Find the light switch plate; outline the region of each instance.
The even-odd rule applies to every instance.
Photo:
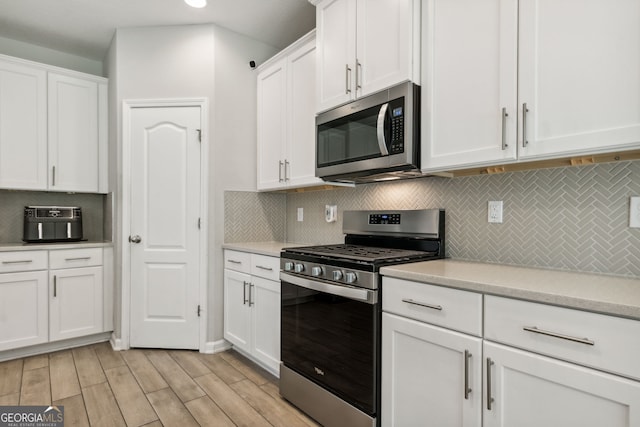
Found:
[[[302,207],[298,207],[300,208],[297,208],[297,221],[302,223],[304,215],[304,210]]]
[[[488,201],[488,223],[503,223],[503,201]]]
[[[634,228],[640,228],[640,196],[630,196],[629,211],[629,227]]]

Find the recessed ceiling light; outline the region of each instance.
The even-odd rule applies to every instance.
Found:
[[[190,6],[196,8],[202,8],[206,6],[207,5],[207,1],[205,0],[185,0],[186,3]]]

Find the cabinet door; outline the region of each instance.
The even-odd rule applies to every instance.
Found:
[[[357,96],[367,95],[408,80],[414,80],[414,58],[415,60],[415,69],[419,70],[420,1],[408,0],[357,0],[356,69],[356,82]],[[415,78],[420,79],[417,71]]]
[[[74,191],[97,192],[99,185],[100,168],[99,161],[99,142],[98,83],[77,78],[49,73],[48,99],[49,111],[49,171],[50,175],[49,189],[56,191]]]
[[[239,348],[248,352],[251,347],[251,313],[249,303],[249,297],[250,275],[231,270],[225,269],[224,274],[224,338]]]
[[[500,426],[536,427],[543,426],[584,427],[640,427],[640,383],[553,359],[491,343],[484,342],[484,355],[491,365],[486,379],[484,413],[484,427]],[[487,399],[491,399],[491,409],[488,409]]]
[[[356,0],[325,0],[316,5],[317,68],[317,112],[327,110],[354,99],[356,95],[355,78],[356,38]]]
[[[6,61],[0,61],[0,188],[38,190],[47,190],[47,115],[46,71],[27,66]]]
[[[93,334],[103,332],[103,272],[102,267],[89,267],[73,269],[53,270],[49,272],[50,294],[50,341],[58,340]]]
[[[381,410],[382,425],[392,427],[425,425],[442,426],[472,426],[479,427],[481,423],[482,376],[481,363],[481,339],[383,312],[382,329],[382,404]],[[465,383],[469,389],[465,394]]]
[[[281,304],[280,295],[280,282],[273,281],[253,276],[252,277],[252,287],[250,304],[252,309],[252,329],[253,343],[251,353],[274,373],[279,373],[280,355],[280,308]]]
[[[47,277],[46,271],[28,272],[0,274],[0,351],[47,342],[48,338],[48,318]]]
[[[519,58],[519,117],[523,117],[523,103],[527,106],[526,118],[519,133],[520,158],[541,158],[561,154],[594,152],[628,148],[640,142],[640,24],[640,2],[631,0],[522,0],[520,5]]]
[[[284,149],[286,134],[286,63],[284,59],[259,72],[257,86],[257,127],[258,131],[257,138],[257,184],[258,190],[265,190],[279,188],[284,185]]]
[[[315,177],[315,81],[315,69],[316,63],[315,50],[315,39],[300,47],[287,58],[288,82],[288,122],[287,167],[286,175],[288,187],[316,184],[321,184],[323,181]]]
[[[516,160],[517,88],[517,0],[428,0],[423,4],[422,13],[423,36],[422,41],[422,168],[426,171],[432,171],[468,167],[472,165],[503,163]]]

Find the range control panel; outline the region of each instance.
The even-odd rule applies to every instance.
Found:
[[[396,213],[392,214],[382,213],[378,213],[374,214],[369,214],[369,224],[390,224],[394,225],[397,224],[401,224],[401,214]]]

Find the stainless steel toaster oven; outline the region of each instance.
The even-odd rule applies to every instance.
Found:
[[[38,206],[25,206],[24,213],[24,218],[23,241],[29,243],[46,242],[80,241],[83,237],[82,212],[80,207]]]

